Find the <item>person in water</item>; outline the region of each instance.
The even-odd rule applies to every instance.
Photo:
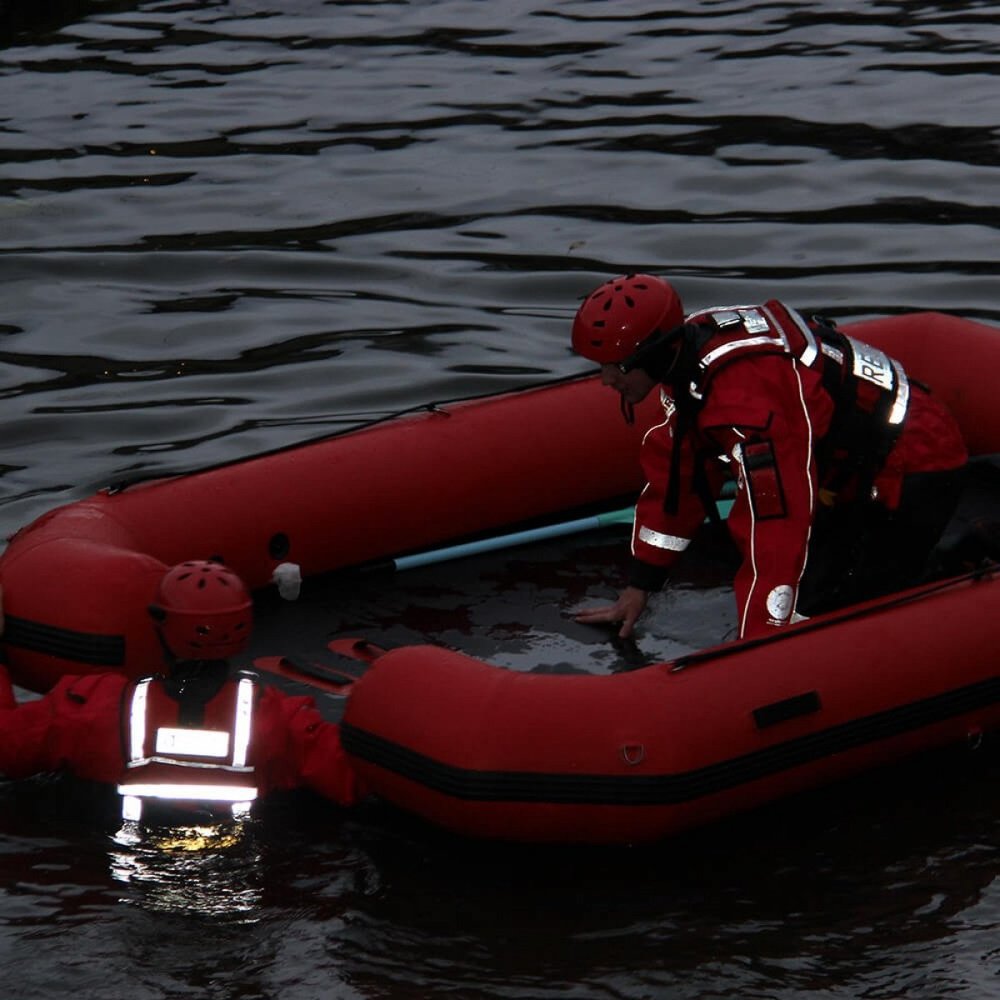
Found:
[[[742,559],[734,579],[740,637],[765,635],[802,618],[915,583],[957,504],[968,454],[956,420],[927,387],[909,378],[898,360],[839,331],[832,322],[817,316],[807,319],[779,301],[705,309],[686,318],[676,289],[658,276],[634,274],[608,280],[586,297],[574,319],[571,341],[575,352],[600,365],[602,383],[619,394],[624,416],[631,422],[634,408],[659,384],[665,418],[644,437],[640,459],[647,481],[636,508],[627,584],[614,602],[585,609],[576,615],[580,622],[620,624],[619,637],[630,637],[651,593],[664,586],[672,567],[714,506],[725,480],[735,479],[737,489],[727,526]]]
[[[244,582],[228,567],[213,561],[189,561],[170,568],[162,578],[150,614],[164,649],[165,671],[135,680],[115,672],[63,677],[45,696],[17,705],[5,666],[0,665],[0,774],[14,780],[45,772],[68,771],[81,778],[118,785],[126,821],[139,822],[147,804],[205,811],[214,817],[241,819],[249,814],[253,801],[271,791],[306,787],[346,807],[357,803],[363,792],[341,746],[338,727],[322,719],[311,697],[290,696],[262,684],[251,674],[231,671],[227,660],[247,648],[252,625],[252,602]],[[3,624],[0,592],[0,633]]]

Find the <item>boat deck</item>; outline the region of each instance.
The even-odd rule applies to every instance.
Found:
[[[259,603],[251,658],[291,654],[321,662],[328,641],[357,636],[384,648],[423,643],[441,645],[509,669],[553,673],[614,673],[668,660],[727,641],[736,635],[736,613],[731,584],[738,559],[724,527],[707,525],[680,564],[671,585],[653,597],[634,640],[619,640],[612,630],[575,623],[573,613],[585,605],[613,599],[624,568],[630,528],[619,526],[395,573],[345,574],[307,581],[297,602],[287,602],[270,593]],[[974,522],[996,516],[1000,494],[1000,459],[981,459],[974,464],[966,494],[943,543],[953,545]],[[336,702],[327,714],[337,715]]]

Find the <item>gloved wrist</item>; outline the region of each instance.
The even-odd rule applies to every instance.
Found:
[[[648,563],[633,557],[630,562],[628,573],[628,585],[649,592],[660,590],[669,578],[669,569]]]

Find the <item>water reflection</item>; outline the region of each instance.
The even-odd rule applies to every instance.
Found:
[[[109,853],[111,876],[126,890],[120,901],[154,912],[207,917],[234,918],[244,923],[257,921],[260,917],[262,890],[261,851],[251,823],[180,826],[155,830],[127,821],[112,838],[113,847]]]

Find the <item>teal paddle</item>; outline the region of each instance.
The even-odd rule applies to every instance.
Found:
[[[403,570],[497,550],[620,524],[632,524],[635,507],[628,507],[617,510],[558,523],[481,539],[415,554],[396,558],[391,561],[395,570]]]
[[[557,523],[480,539],[414,554],[383,560],[365,566],[364,570],[405,570],[469,556],[617,525],[632,525],[635,507],[630,507]],[[733,500],[721,500],[716,504],[721,518],[727,517],[732,506]]]

